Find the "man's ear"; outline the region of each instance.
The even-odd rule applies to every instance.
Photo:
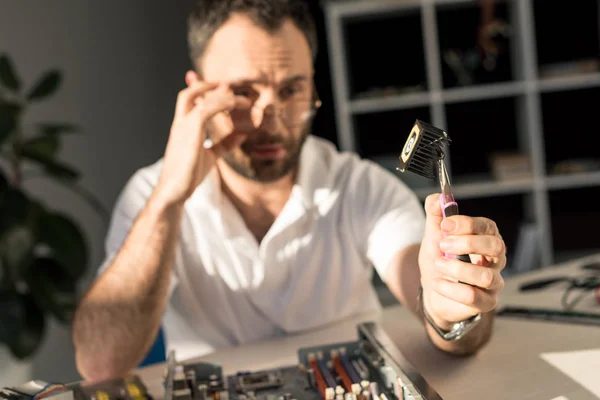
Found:
[[[195,83],[199,81],[199,79],[198,75],[195,71],[191,70],[188,70],[185,75],[185,80],[188,87]]]

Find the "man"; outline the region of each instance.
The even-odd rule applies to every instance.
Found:
[[[424,331],[440,349],[456,354],[472,354],[490,337],[492,313],[504,283],[499,273],[505,265],[504,244],[492,220],[459,216],[443,220],[435,194],[426,199],[426,219],[416,196],[394,175],[352,154],[339,153],[330,143],[309,134],[311,119],[319,105],[312,78],[317,36],[309,13],[300,0],[202,0],[190,18],[189,38],[194,70],[186,74],[187,87],[178,95],[173,123],[164,157],[154,165],[140,169],[129,181],[117,203],[107,241],[107,257],[100,276],[83,299],[74,317],[73,328],[77,367],[84,379],[95,381],[120,376],[135,368],[148,351],[160,326],[164,326],[168,347],[176,349],[179,358],[195,356],[220,348],[314,328],[358,313],[379,312],[380,306],[370,281],[373,265],[399,300],[421,317],[417,297],[422,283],[424,308],[433,323],[425,323]],[[483,312],[480,322],[459,340],[447,341],[433,327],[449,332],[455,322],[470,320]],[[443,253],[482,255],[472,264],[444,257]]]

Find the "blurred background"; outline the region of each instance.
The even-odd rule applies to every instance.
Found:
[[[463,213],[494,218],[508,246],[508,275],[552,265],[600,249],[600,213],[595,203],[600,197],[600,165],[597,116],[600,103],[599,12],[597,0],[506,0],[502,1],[448,0],[317,0],[309,2],[318,24],[320,50],[316,65],[316,85],[323,103],[314,125],[314,134],[333,141],[340,150],[355,151],[395,172],[397,156],[417,118],[446,129],[453,141],[447,156],[456,198]],[[186,45],[186,20],[192,1],[129,0],[125,1],[2,0],[0,7],[0,53],[10,58],[13,71],[0,70],[11,86],[11,75],[17,74],[22,86],[38,88],[39,102],[34,95],[19,124],[47,122],[44,138],[31,141],[27,156],[57,180],[34,176],[21,182],[24,191],[50,208],[68,215],[85,238],[87,266],[77,284],[81,291],[88,285],[102,259],[106,220],[96,211],[100,206],[110,211],[122,187],[136,170],[161,158],[167,140],[177,92],[184,87],[184,73],[190,67]],[[49,381],[77,380],[69,329],[54,318],[47,318],[39,347],[20,362],[0,344],[0,383],[16,382],[20,373]],[[438,188],[416,176],[398,175],[423,198]],[[60,83],[42,79],[47,70],[60,71]],[[51,133],[52,123],[69,123],[81,128],[75,133],[61,125]],[[383,303],[391,301],[379,282]],[[64,182],[77,182],[78,195]],[[54,244],[57,235],[48,234],[47,243]],[[69,166],[78,172],[77,177],[69,175]]]

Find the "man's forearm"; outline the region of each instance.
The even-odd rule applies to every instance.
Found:
[[[124,375],[136,366],[143,358],[155,338],[166,305],[175,247],[183,208],[179,205],[166,204],[155,198],[150,198],[146,206],[139,215],[121,249],[111,264],[89,291],[80,304],[75,314],[73,322],[73,338],[75,346],[77,368],[84,379],[91,381],[104,380]]]

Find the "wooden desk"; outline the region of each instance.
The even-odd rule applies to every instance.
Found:
[[[600,328],[596,327],[496,317],[494,336],[491,342],[475,356],[467,358],[458,358],[447,355],[433,347],[425,335],[421,323],[402,306],[393,306],[385,309],[379,317],[364,315],[304,334],[219,351],[203,357],[198,360],[221,363],[226,375],[241,370],[254,370],[297,364],[297,348],[356,339],[356,324],[363,321],[376,321],[382,326],[404,355],[444,399],[487,399],[550,400],[562,395],[572,400],[591,400],[596,398],[584,388],[540,358],[540,353],[595,348],[600,348]],[[600,261],[600,254],[557,266],[521,275],[507,281],[501,300],[501,304],[532,306],[559,307],[563,288],[559,284],[556,288],[538,293],[524,294],[518,292],[518,284],[533,278],[560,275],[579,275],[581,262],[595,259]],[[153,393],[159,397],[162,392],[161,381],[164,366],[160,365],[140,370],[140,374]],[[600,310],[590,296],[579,304],[581,309]]]

